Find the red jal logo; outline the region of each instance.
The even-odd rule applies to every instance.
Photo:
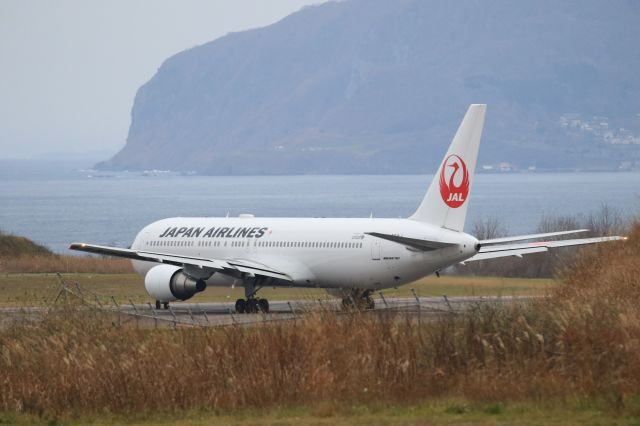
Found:
[[[439,182],[440,186],[440,192],[443,200],[450,208],[458,208],[466,201],[469,191],[469,174],[465,162],[458,156],[452,154],[446,158],[441,169]]]

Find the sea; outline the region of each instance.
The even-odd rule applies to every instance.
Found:
[[[128,247],[141,228],[152,221],[168,217],[212,216],[221,217],[249,213],[259,217],[361,217],[394,218],[407,217],[417,208],[431,180],[432,175],[313,175],[291,176],[196,176],[154,171],[145,173],[107,173],[71,167],[65,163],[35,165],[31,162],[21,163],[0,161],[0,230],[30,238],[49,247],[56,252],[74,254],[67,249],[70,242],[84,242]],[[640,211],[640,172],[566,173],[530,173],[476,174],[470,194],[466,230],[471,230],[474,222],[495,217],[510,234],[533,233],[543,216],[586,215],[597,212],[605,205],[628,217],[636,216]]]

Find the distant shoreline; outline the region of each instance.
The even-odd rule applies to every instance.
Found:
[[[44,159],[0,159],[0,178],[18,179],[25,178],[56,178],[60,177],[73,178],[111,178],[134,177],[237,177],[269,177],[288,176],[292,177],[311,176],[413,176],[432,175],[433,173],[394,172],[376,173],[333,173],[311,172],[302,174],[285,172],[276,174],[269,173],[249,174],[206,174],[193,171],[159,170],[131,170],[127,171],[101,170],[94,169],[95,161],[88,161],[72,159],[68,160],[56,159],[52,160]],[[533,169],[487,170],[479,166],[476,173],[482,175],[562,174],[583,173],[640,173],[640,169],[635,168],[625,169],[571,169],[567,168],[553,169],[537,168]]]

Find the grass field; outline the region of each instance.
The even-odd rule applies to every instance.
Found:
[[[30,425],[35,424],[53,424],[106,426],[117,424],[142,425],[185,425],[194,426],[215,424],[220,425],[332,425],[458,425],[462,424],[499,425],[555,425],[578,424],[603,425],[637,425],[640,417],[633,411],[622,414],[616,414],[605,408],[598,401],[583,399],[558,404],[544,403],[471,403],[458,400],[453,401],[432,401],[423,404],[408,406],[382,406],[378,407],[320,404],[316,407],[306,407],[266,410],[245,410],[240,413],[224,413],[208,411],[191,411],[175,413],[147,414],[138,416],[134,414],[124,417],[104,415],[97,417],[57,419],[30,415],[18,415],[11,413],[0,414],[0,424]]]
[[[413,297],[411,287],[421,296],[434,296],[501,295],[505,296],[518,295],[542,295],[554,285],[555,281],[550,279],[528,279],[489,277],[465,277],[441,276],[440,278],[429,277],[397,289],[387,289],[382,292],[387,297]],[[131,300],[136,303],[153,302],[152,298],[145,292],[143,278],[136,274],[84,274],[62,274],[63,279],[73,287],[77,282],[83,290],[92,296],[97,294],[103,302],[114,296],[119,303],[127,303]],[[54,274],[0,274],[0,306],[25,306],[40,305],[55,296],[60,287],[59,278]],[[287,288],[265,288],[258,293],[262,297],[272,300],[324,299],[329,297],[325,291]],[[193,302],[232,302],[244,295],[242,286],[234,289],[211,287],[188,301]]]

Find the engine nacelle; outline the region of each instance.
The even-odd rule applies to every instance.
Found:
[[[158,265],[150,269],[145,276],[145,287],[147,292],[158,301],[163,302],[168,302],[180,300],[184,301],[192,297],[197,293],[205,290],[206,286],[205,281],[201,279],[197,280],[186,275],[180,267],[168,265]]]

